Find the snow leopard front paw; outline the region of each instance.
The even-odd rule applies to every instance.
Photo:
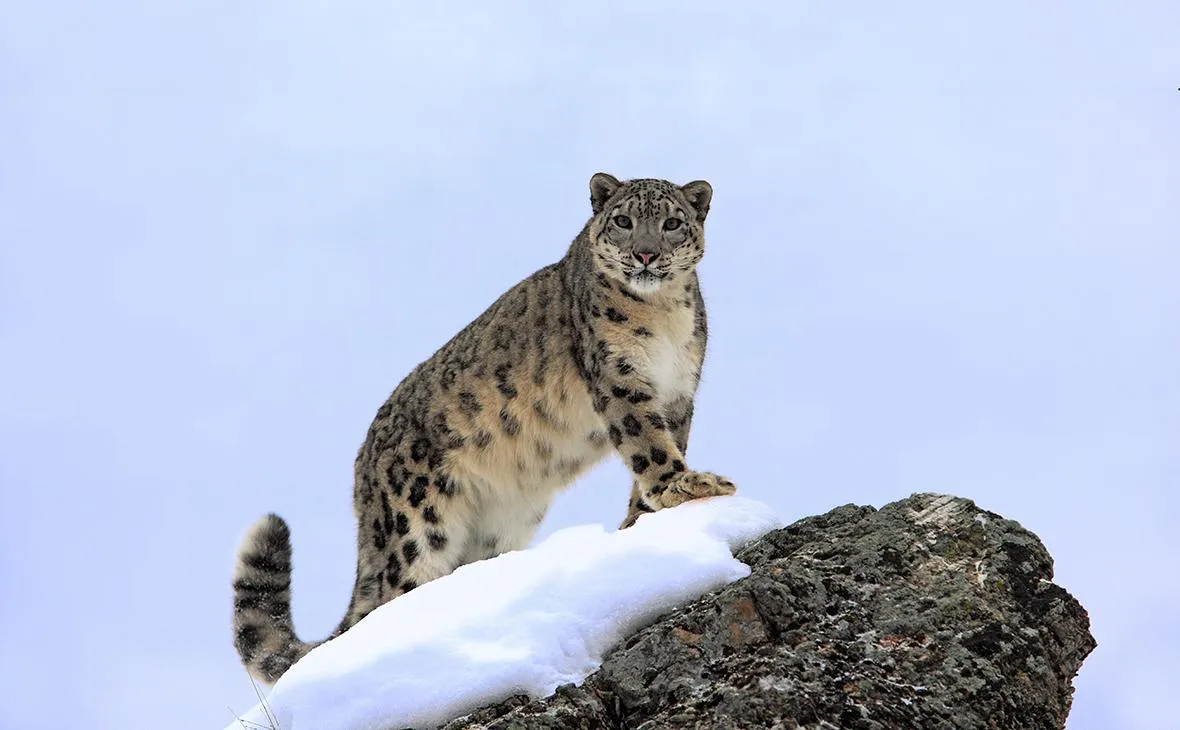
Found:
[[[657,494],[658,487],[652,489],[654,499],[661,508],[672,507],[696,499],[708,497],[733,495],[736,491],[736,486],[732,481],[713,473],[708,472],[686,471],[677,474],[671,478]]]

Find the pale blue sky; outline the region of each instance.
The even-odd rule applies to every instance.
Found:
[[[295,621],[307,639],[328,633],[347,606],[354,562],[351,462],[374,412],[400,379],[511,284],[561,255],[586,218],[591,173],[710,180],[716,189],[702,274],[711,320],[711,344],[689,455],[693,466],[723,472],[789,520],[849,502],[882,504],[925,489],[964,495],[1037,531],[1057,559],[1057,579],[1088,607],[1100,645],[1079,676],[1071,729],[1158,728],[1171,717],[1180,624],[1175,517],[1180,505],[1180,10],[1177,2],[915,3],[597,3],[582,9],[537,2],[432,5],[312,0],[285,4],[71,2],[0,6],[0,718],[0,728],[220,727],[254,698],[231,645],[229,585],[233,554],[243,529],[268,509],[286,516],[295,534]],[[610,462],[559,499],[542,530],[622,518],[629,486],[621,465]]]

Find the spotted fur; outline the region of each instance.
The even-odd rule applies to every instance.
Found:
[[[358,556],[353,593],[346,615],[329,638],[341,634],[378,606],[461,565],[527,546],[555,495],[614,450],[634,477],[624,528],[641,515],[700,497],[733,493],[734,484],[713,474],[688,470],[685,456],[708,329],[695,267],[704,254],[704,226],[713,190],[702,180],[682,186],[651,178],[624,182],[599,172],[590,181],[592,215],[563,258],[517,284],[402,381],[378,411],[355,460],[354,509],[358,524]],[[291,548],[287,524],[270,514],[252,528],[240,548],[234,582],[234,638],[243,663],[254,677],[271,684],[319,642],[302,642],[295,633],[290,608]]]

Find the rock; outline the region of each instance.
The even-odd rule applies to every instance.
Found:
[[[674,612],[635,634],[607,657],[600,669],[579,686],[565,685],[543,701],[518,696],[449,723],[445,729],[733,728],[895,729],[900,728],[1062,728],[1072,702],[1072,679],[1095,645],[1084,608],[1052,581],[1052,560],[1038,538],[1015,522],[979,509],[968,499],[921,493],[878,510],[848,505],[769,534],[738,553],[753,574]]]

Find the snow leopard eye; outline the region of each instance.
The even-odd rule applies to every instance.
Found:
[[[682,222],[676,218],[669,218],[664,222],[663,226],[663,230],[668,231],[673,231],[679,228]]]
[[[624,215],[618,215],[613,218],[614,224],[620,228],[625,229],[629,229],[633,226],[630,218]]]

